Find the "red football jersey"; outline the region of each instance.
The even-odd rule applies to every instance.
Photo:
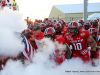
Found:
[[[68,33],[68,31],[67,27],[64,27],[61,32],[62,37],[63,36],[67,33]]]
[[[53,52],[54,60],[55,61],[57,65],[59,65],[65,60],[66,56],[66,52],[62,51],[60,51],[57,47],[56,45],[56,49],[54,53]],[[55,40],[54,38],[54,43],[56,40],[59,44],[63,44],[64,45],[65,44],[65,40],[62,36],[56,35]]]
[[[79,31],[79,34],[77,36],[73,37],[69,34],[66,34],[64,37],[66,41],[66,42],[68,45],[72,45],[73,51],[73,52],[78,54],[82,51],[80,50],[83,50],[87,48],[87,39],[90,35],[88,30],[84,30],[86,31]]]
[[[85,29],[83,25],[82,28],[81,27],[80,31],[85,31]]]
[[[31,37],[35,38],[35,42],[33,46],[36,50],[37,47],[38,49],[41,44],[40,40],[41,41],[44,37],[44,34],[45,33],[41,32],[40,33],[37,37],[35,34],[31,36]]]
[[[44,33],[43,32],[39,32],[41,33],[37,36],[34,34],[33,36],[36,40],[40,40],[44,38]]]
[[[95,26],[91,25],[90,28],[94,28],[98,31],[99,31],[98,28],[98,26]]]
[[[100,27],[99,29],[99,34],[100,32]]]
[[[65,34],[64,39],[65,37],[66,42],[68,45],[72,45],[73,55],[72,57],[74,58],[78,58],[76,57],[80,58],[85,62],[90,62],[90,54],[88,50],[87,49],[87,39],[90,35],[88,30],[84,30],[86,31],[79,31],[78,35],[74,37],[73,37],[69,34]]]
[[[54,38],[54,43],[56,41],[60,44],[65,44],[65,40],[62,36],[56,35],[55,40]]]

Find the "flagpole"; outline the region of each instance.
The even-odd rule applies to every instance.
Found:
[[[88,17],[87,10],[88,2],[87,1],[89,0],[83,0],[83,16],[84,22],[87,22],[87,15]]]

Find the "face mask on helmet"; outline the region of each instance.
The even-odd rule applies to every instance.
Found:
[[[49,25],[47,25],[47,28],[49,28]]]
[[[93,39],[97,38],[95,37],[97,36],[93,36]]]
[[[30,28],[31,31],[33,28]]]
[[[54,29],[56,30],[56,34],[60,34],[61,32],[60,28],[58,29]]]
[[[98,22],[94,22],[93,25],[93,26],[97,26],[98,24]]]
[[[73,36],[74,36],[79,33],[78,32],[77,28],[68,28],[68,33],[69,33]]]
[[[89,25],[84,25],[84,27],[87,31],[90,27]]]
[[[96,33],[92,34],[92,36],[95,40],[96,38]]]
[[[27,37],[28,39],[31,35],[31,33],[28,33],[24,35]]]
[[[51,38],[49,39],[53,40],[53,35],[44,35],[45,38]]]
[[[44,32],[44,37],[51,38],[51,40],[55,39],[55,33],[56,35],[55,30],[55,29],[51,27],[47,28],[46,28]]]
[[[56,34],[60,34],[62,32],[60,31],[56,31]]]
[[[45,28],[41,28],[41,31],[44,32],[45,30]]]

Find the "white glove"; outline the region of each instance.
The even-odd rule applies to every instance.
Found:
[[[89,47],[86,49],[90,51],[91,49],[91,47]]]

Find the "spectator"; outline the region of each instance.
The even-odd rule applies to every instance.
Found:
[[[13,10],[17,10],[17,2],[14,0],[12,1],[14,1],[13,4]]]
[[[1,0],[1,8],[3,9],[5,6],[6,1],[5,0]]]
[[[8,0],[7,0],[6,5],[8,7],[11,9],[11,2]]]

